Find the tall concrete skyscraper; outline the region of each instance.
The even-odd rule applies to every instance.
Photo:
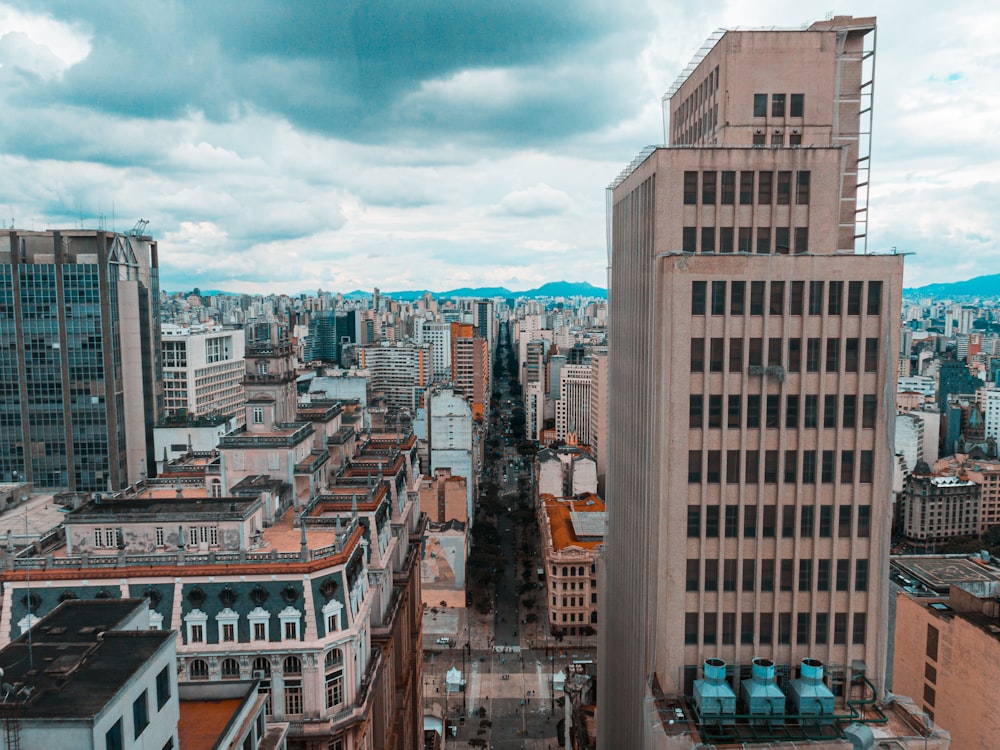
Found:
[[[665,747],[664,697],[694,696],[707,659],[739,690],[755,659],[775,673],[783,690],[805,657],[822,661],[838,701],[864,677],[880,692],[885,667],[893,405],[903,257],[866,252],[867,194],[875,19],[838,17],[798,30],[734,30],[714,36],[667,94],[667,146],[644,151],[610,187],[610,370],[607,490],[609,521],[604,565],[598,717],[599,748]]]
[[[28,481],[37,488],[85,491],[116,489],[139,480],[144,472],[155,470],[152,433],[163,407],[160,354],[157,246],[150,236],[89,230],[39,231],[10,230],[0,248],[0,481]]]

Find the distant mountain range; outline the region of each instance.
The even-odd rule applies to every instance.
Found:
[[[921,287],[904,289],[904,295],[910,297],[955,298],[965,297],[988,298],[1000,297],[1000,273],[996,274],[986,275],[962,281],[950,283],[937,283],[926,285]]]
[[[465,297],[486,298],[500,297],[505,298],[519,297],[538,298],[571,297],[575,296],[607,299],[607,289],[594,286],[587,282],[577,282],[557,281],[547,283],[537,288],[523,291],[513,291],[503,287],[460,288],[442,292],[429,292],[436,298],[461,298]],[[402,301],[413,301],[419,299],[430,290],[408,290],[393,292],[382,292],[383,296]],[[202,296],[238,295],[241,293],[217,290],[198,290]],[[344,293],[344,298],[370,298],[373,292],[361,290]],[[315,292],[305,292],[310,295]]]

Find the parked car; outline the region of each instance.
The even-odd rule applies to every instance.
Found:
[[[453,644],[453,640],[448,637],[440,637],[435,640],[436,645],[441,645],[450,646]]]

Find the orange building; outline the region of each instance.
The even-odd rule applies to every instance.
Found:
[[[474,325],[453,322],[451,336],[452,358],[451,356],[452,379],[456,392],[462,393],[471,404],[474,419],[483,419],[485,415],[485,408],[489,395],[489,348],[487,339],[475,337]]]

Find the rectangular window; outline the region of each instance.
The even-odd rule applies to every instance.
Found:
[[[801,612],[797,614],[796,621],[797,630],[796,635],[796,641],[797,645],[810,645],[810,612]]]
[[[728,395],[727,425],[728,427],[737,429],[741,427],[741,416],[742,396],[738,394]]]
[[[767,111],[768,95],[765,93],[755,93],[753,101],[753,117],[767,117]]]
[[[871,394],[865,394],[862,400],[862,428],[870,429],[875,427],[876,408],[877,403],[875,395]]]
[[[689,455],[688,482],[694,484],[701,483],[701,451],[697,450],[689,450]]]
[[[771,367],[781,367],[783,363],[783,340],[779,337],[771,337],[768,341],[768,348],[767,365]]]
[[[790,338],[788,341],[788,372],[800,372],[801,368],[801,338]]]
[[[298,623],[295,621],[286,621],[284,624],[284,640],[298,640]]]
[[[701,253],[715,253],[715,228],[710,226],[707,227],[702,227],[701,234]]]
[[[761,281],[752,281],[750,288],[750,315],[763,315],[764,309],[764,304],[765,282]]]
[[[752,171],[740,171],[740,189],[739,201],[741,205],[752,205],[753,201],[753,188],[754,180]]]
[[[741,455],[740,450],[736,449],[727,450],[726,480],[728,484],[739,484],[741,476]]]
[[[871,506],[867,505],[859,505],[857,515],[857,536],[860,538],[868,538],[870,535],[871,513]]]
[[[687,534],[688,538],[698,538],[701,534],[701,508],[697,505],[689,505],[687,515]],[[700,453],[699,456],[699,467],[700,465]],[[698,453],[696,450],[692,453]]]
[[[700,559],[688,559],[686,562],[686,591],[698,591],[700,584]]]
[[[734,558],[730,558],[723,561],[723,591],[736,591],[737,565],[738,561]]]
[[[881,300],[882,294],[882,281],[868,281],[867,307],[867,315],[880,315]]]
[[[830,429],[837,427],[838,407],[838,395],[829,394],[824,396],[824,409],[823,420],[824,428]]]
[[[743,355],[743,338],[730,338],[729,343],[729,372],[742,372],[744,368]]]
[[[855,613],[853,620],[852,645],[864,645],[866,641],[866,613]]]
[[[808,338],[806,352],[806,372],[819,372],[820,352],[820,338]]]
[[[765,450],[764,481],[767,484],[776,484],[778,479],[778,450]]]
[[[848,281],[847,304],[847,315],[861,315],[861,302],[863,282],[859,281]]]
[[[716,201],[716,187],[717,173],[714,171],[704,171],[702,174],[702,205],[715,205]]]
[[[822,454],[821,477],[822,484],[832,484],[834,479],[835,457],[835,451],[831,450],[823,450]]]
[[[748,364],[751,366],[763,366],[763,339],[755,337],[749,339],[748,356]]]
[[[830,591],[830,586],[831,564],[831,559],[821,559],[817,561],[817,568],[816,585],[818,591]]]
[[[790,244],[790,227],[776,227],[774,231],[775,241],[775,254],[789,254],[791,245]]]
[[[746,558],[743,560],[742,575],[742,591],[747,592],[753,592],[755,589],[755,564],[756,560],[753,558]]]
[[[222,642],[235,642],[235,625],[232,623],[222,623]]]
[[[734,538],[738,537],[739,516],[739,506],[734,504],[728,504],[725,506],[724,519],[724,535],[728,538]]]
[[[865,343],[865,361],[864,366],[865,372],[877,372],[878,368],[879,352],[879,342],[878,338],[866,338]]]
[[[847,641],[847,629],[848,617],[847,613],[835,613],[834,618],[834,645],[846,645]]]
[[[723,372],[724,350],[725,340],[720,337],[712,337],[709,343],[709,372]]]
[[[168,702],[171,696],[170,673],[170,667],[166,665],[157,675],[155,685],[157,701],[157,710],[162,709],[164,705]]]
[[[757,203],[760,205],[771,205],[773,198],[773,185],[774,173],[770,171],[762,171],[758,173],[758,180]]]
[[[803,423],[803,428],[816,428],[818,425],[818,395],[812,394],[808,394],[804,396]]]
[[[779,171],[777,181],[777,194],[776,203],[779,205],[789,205],[791,196],[791,171]]]
[[[693,226],[684,226],[682,230],[682,252],[688,253],[692,253],[696,252],[697,240],[697,228]]]
[[[746,424],[748,428],[760,428],[761,397],[757,394],[747,394],[746,409],[747,413]]]
[[[755,506],[749,505],[744,507],[744,523],[743,534],[744,538],[755,538],[757,533],[757,507]]]
[[[704,372],[704,357],[705,339],[700,338],[692,338],[690,342],[690,354],[691,372]]]
[[[759,479],[759,451],[755,450],[746,450],[745,477],[746,484],[756,484]]]
[[[761,531],[764,538],[776,538],[777,510],[777,505],[763,505],[762,526]]]
[[[735,645],[735,632],[736,622],[735,613],[730,612],[722,613],[722,645]]]
[[[743,612],[741,616],[740,643],[743,645],[753,645],[754,641],[754,616],[752,612]]]
[[[825,505],[820,506],[819,523],[819,538],[831,538],[833,530],[833,505]]]
[[[772,102],[771,111],[772,117],[778,118],[785,116],[785,94],[772,94],[771,104]]]
[[[857,396],[853,394],[845,394],[843,398],[843,410],[842,427],[852,429],[856,427],[857,419]]]
[[[253,639],[256,641],[266,640],[266,627],[265,623],[261,622],[254,622],[253,625]]]
[[[738,252],[743,253],[747,253],[751,252],[752,236],[752,227],[748,227],[740,226],[738,233]]]
[[[923,687],[923,703],[930,707],[935,707],[936,689],[929,685],[925,684]]]
[[[811,590],[812,586],[812,560],[808,558],[799,560],[798,592],[807,592]]]
[[[869,450],[861,450],[859,458],[859,482],[868,484],[873,482],[873,473],[874,467],[873,460],[873,451]]]
[[[939,631],[933,626],[929,624],[927,625],[926,646],[925,652],[927,657],[933,661],[938,661]]]
[[[778,614],[778,628],[777,639],[779,645],[787,645],[791,643],[791,630],[792,616],[790,612],[783,612]]]
[[[745,290],[746,286],[745,281],[733,281],[730,286],[730,311],[732,315],[743,315],[745,312]]]
[[[854,476],[855,456],[853,450],[843,450],[841,453],[841,463],[840,482],[844,484],[850,484],[854,482]]]
[[[808,538],[813,536],[814,520],[814,506],[801,506],[799,516],[800,537]]]
[[[818,645],[823,645],[827,644],[829,635],[829,613],[817,612],[815,616],[815,625],[814,642]]]
[[[686,645],[696,645],[698,642],[698,622],[699,616],[697,612],[685,612],[684,641]]]
[[[855,573],[855,579],[854,590],[857,592],[863,592],[868,590],[868,569],[869,567],[868,560],[861,559],[856,560]]]
[[[705,612],[703,616],[703,644],[708,645],[715,645],[717,641],[717,618],[716,613]]]
[[[757,235],[756,252],[759,254],[767,254],[771,253],[771,233],[769,227],[759,227],[757,231]]]
[[[734,252],[734,231],[733,227],[719,227],[719,252],[730,254]]]
[[[836,591],[849,591],[850,560],[841,558],[836,561]]]
[[[784,310],[785,284],[781,281],[772,281],[770,285],[770,315],[779,315],[783,314]]]
[[[782,505],[782,538],[794,538],[795,534],[795,505]]]
[[[123,727],[122,720],[120,717],[105,734],[105,750],[124,750],[123,735]]]
[[[155,543],[157,547],[163,547],[165,542],[165,538],[164,527],[155,527]]]
[[[852,530],[852,518],[853,514],[852,507],[848,505],[843,505],[838,508],[838,538],[850,538]]]
[[[799,395],[789,395],[786,397],[785,414],[785,427],[794,429],[798,427],[799,417]]]
[[[778,428],[780,421],[780,395],[776,394],[768,394],[766,397],[765,428]]]
[[[807,170],[796,171],[796,205],[807,205],[810,201],[810,181],[811,173]]]
[[[809,252],[809,231],[808,227],[795,227],[794,232],[794,253],[799,254],[803,254]]]
[[[808,311],[810,315],[821,315],[823,310],[824,286],[824,281],[809,281],[809,290]]]
[[[816,463],[817,455],[815,450],[804,450],[802,456],[802,480],[803,484],[815,484],[816,480]]]
[[[773,637],[773,613],[769,612],[761,612],[759,616],[759,635],[760,643],[765,646],[770,645]]]
[[[691,394],[689,398],[689,428],[701,428],[703,425],[703,396],[699,394]]]
[[[720,201],[722,205],[733,205],[735,201],[735,171],[722,171],[721,176],[721,182]]]
[[[705,509],[705,536],[708,538],[719,538],[719,506],[707,506]]]
[[[139,738],[149,723],[147,692],[144,690],[135,700],[132,705],[134,738]]]
[[[804,93],[794,93],[790,95],[789,110],[789,116],[797,118],[799,117],[803,117],[804,103]]]
[[[694,281],[692,284],[692,292],[691,315],[705,315],[706,309],[707,281]]]
[[[793,559],[781,558],[780,563],[779,590],[785,592],[793,590]]]
[[[684,181],[683,202],[687,205],[693,205],[697,204],[698,186],[698,171],[684,171]]]
[[[827,306],[829,315],[840,315],[842,311],[843,282],[839,281],[829,281],[828,296]]]
[[[831,337],[826,339],[825,371],[829,373],[835,373],[840,371],[840,338]]]
[[[785,484],[795,484],[797,480],[797,451],[793,449],[791,450],[785,450],[784,470],[783,477]]]
[[[193,624],[190,626],[191,638],[191,643],[197,643],[204,642],[204,632],[202,624]]]
[[[721,481],[721,450],[708,450],[707,453],[706,479],[707,483],[712,484],[719,484]]]
[[[775,563],[774,559],[769,558],[761,559],[761,590],[765,592],[772,592],[774,589]]]
[[[859,339],[855,337],[849,337],[845,339],[844,362],[844,368],[845,372],[858,372],[859,360]]]
[[[790,315],[802,315],[803,311],[805,283],[804,281],[792,281],[790,284]]]
[[[708,427],[722,427],[722,395],[712,393],[708,398]]]

